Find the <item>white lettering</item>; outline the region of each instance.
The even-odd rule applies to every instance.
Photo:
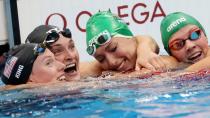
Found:
[[[183,22],[187,20],[183,17],[180,18],[170,24],[167,29],[167,32],[169,32],[178,25]]]
[[[23,65],[19,65],[18,69],[15,75],[16,78],[19,78],[24,67]]]

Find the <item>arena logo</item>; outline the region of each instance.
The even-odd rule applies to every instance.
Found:
[[[19,65],[18,68],[18,69],[15,75],[16,78],[20,78],[20,76],[24,67],[23,65]]]
[[[130,16],[133,21],[138,24],[143,24],[148,21],[151,22],[153,22],[155,18],[161,17],[165,17],[166,16],[164,11],[160,3],[157,1],[154,6],[154,10],[153,8],[151,13],[147,8],[149,7],[144,3],[137,3],[131,7],[131,11],[130,13],[126,13],[127,10],[128,12],[129,6],[127,5],[123,5],[117,6],[117,13],[120,18],[125,18]],[[76,17],[75,21],[77,29],[82,32],[85,32],[85,26],[81,26],[83,25],[79,24],[80,22],[80,18],[84,16],[92,17],[92,13],[88,11],[80,11]],[[54,16],[58,16],[61,17],[63,24],[63,28],[66,28],[67,24],[68,26],[67,21],[68,21],[64,15],[60,13],[51,13],[47,18],[45,24],[49,24],[50,19]],[[140,9],[144,9],[144,12],[136,13]],[[131,23],[127,22],[125,22],[129,25]]]
[[[170,24],[167,28],[167,32],[169,32],[178,25],[183,22],[187,20],[183,17],[180,18]]]

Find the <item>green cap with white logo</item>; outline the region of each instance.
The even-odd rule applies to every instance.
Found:
[[[170,39],[172,35],[182,28],[185,27],[185,26],[190,24],[195,25],[202,29],[204,32],[205,34],[205,32],[201,24],[193,17],[189,15],[182,12],[174,12],[176,13],[172,13],[168,15],[162,20],[160,28],[161,32],[162,40],[165,50],[170,54],[169,45],[169,43],[168,45]]]
[[[131,31],[128,27],[126,23],[120,18],[116,15],[112,13],[110,12],[112,11],[99,11],[99,12],[93,15],[88,21],[86,25],[86,40],[87,48],[95,38],[97,36],[103,32],[105,31],[109,33],[111,36],[111,37],[116,35],[129,36],[133,36],[133,35]],[[100,46],[96,44],[95,45],[97,49]]]

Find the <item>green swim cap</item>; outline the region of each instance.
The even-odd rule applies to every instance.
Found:
[[[174,12],[176,13],[172,13],[168,15],[162,20],[160,28],[161,32],[162,40],[165,50],[170,54],[169,45],[169,43],[168,45],[170,39],[172,35],[182,28],[189,24],[195,25],[199,27],[199,28],[203,30],[204,34],[205,32],[205,31],[200,23],[193,17],[189,15],[182,12]]]
[[[99,12],[93,15],[88,21],[86,25],[86,40],[87,48],[95,38],[95,36],[97,36],[101,33],[105,31],[108,31],[110,33],[111,37],[116,35],[129,36],[133,36],[132,32],[131,32],[126,23],[123,22],[118,16],[111,13],[111,11],[99,11]],[[95,45],[97,49],[100,46],[96,44]]]

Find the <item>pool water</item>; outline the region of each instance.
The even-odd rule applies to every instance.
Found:
[[[174,118],[185,117],[206,118],[210,116],[210,76],[209,71],[195,74],[188,74],[180,76],[171,77],[171,74],[157,75],[144,79],[135,78],[129,79],[119,79],[109,80],[107,79],[103,80],[97,79],[98,83],[101,86],[84,87],[76,89],[68,89],[69,86],[64,85],[59,87],[42,87],[30,89],[22,89],[6,91],[0,91],[0,117],[28,117],[63,118],[134,118],[151,117],[149,118],[166,117]],[[90,79],[85,82],[95,81]]]

